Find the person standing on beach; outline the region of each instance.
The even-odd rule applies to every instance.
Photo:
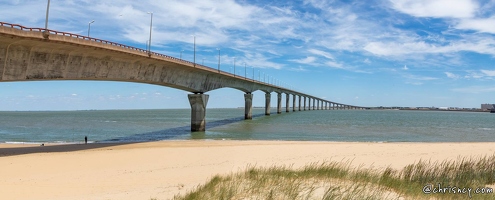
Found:
[[[85,138],[85,144],[87,144],[87,136],[85,136],[84,140]]]

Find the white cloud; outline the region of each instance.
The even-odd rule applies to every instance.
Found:
[[[495,70],[474,70],[476,71],[471,70],[467,72],[469,73],[463,78],[470,79],[478,79],[482,80],[486,79],[489,80],[493,79],[494,76],[495,78]]]
[[[468,93],[476,94],[490,92],[495,92],[495,87],[489,86],[472,86],[468,87],[460,88],[455,88],[451,90],[455,92]]]
[[[438,78],[426,76],[422,76],[414,75],[408,74],[410,75],[405,75],[406,78],[414,80],[429,81],[433,80],[437,80]]]
[[[481,72],[487,76],[494,77],[495,77],[495,70],[481,70]]]
[[[301,66],[296,67],[298,68],[291,68],[288,70],[293,71],[301,72],[306,71],[309,71]]]
[[[291,61],[303,64],[309,64],[313,63],[316,59],[315,57],[309,56],[308,57],[301,59],[293,59],[289,60]]]
[[[340,63],[339,63],[332,61],[327,61],[325,64],[330,67],[332,68],[343,69],[344,69],[343,65]]]
[[[492,18],[478,19],[462,19],[455,27],[455,28],[460,29],[464,29],[473,30],[481,32],[491,33],[494,34],[495,32],[495,16],[490,17]]]
[[[449,18],[468,18],[473,17],[475,13],[479,6],[476,1],[470,0],[407,0],[390,0],[393,8],[401,12],[417,17],[426,17]]]
[[[328,59],[334,60],[334,57],[332,56],[333,55],[327,52],[315,49],[310,49],[308,50],[311,54],[312,53],[316,55],[322,56]]]
[[[455,79],[457,79],[461,77],[453,73],[449,72],[444,72],[448,78]]]

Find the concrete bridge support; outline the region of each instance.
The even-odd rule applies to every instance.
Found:
[[[190,103],[191,109],[191,131],[195,132],[198,131],[205,131],[206,121],[205,122],[206,110],[206,106],[208,101],[209,95],[203,94],[188,94],[188,98]]]
[[[290,96],[287,92],[286,95],[286,112],[290,112],[289,107],[290,107],[289,103],[290,105],[289,101],[290,103]]]
[[[296,110],[296,95],[293,95],[293,109],[292,109],[294,113]]]
[[[298,110],[301,111],[301,107],[302,97],[301,95],[298,96],[299,98]]]
[[[308,97],[308,110],[311,110],[311,101],[312,99]]]
[[[277,93],[277,114],[281,114],[282,112],[282,93]]]
[[[306,101],[306,97],[304,95],[304,104],[303,109],[305,112],[306,108],[306,104],[307,106]]]
[[[252,102],[253,94],[251,93],[246,93],[245,95],[244,93],[245,101],[245,119],[252,119]]]
[[[315,103],[316,105],[316,99],[313,99],[313,110],[315,110],[315,105],[316,107]]]
[[[317,105],[317,110],[320,110],[320,100],[318,100],[316,101]]]
[[[271,93],[267,92],[266,94],[265,92],[265,115],[270,115],[270,111],[271,105],[270,107],[271,99]]]

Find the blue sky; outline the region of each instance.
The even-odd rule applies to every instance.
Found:
[[[390,0],[362,1],[312,0],[290,1],[232,0],[133,1],[115,0],[51,0],[49,25],[50,29],[87,35],[89,21],[96,20],[91,25],[91,36],[145,49],[149,35],[150,15],[146,12],[153,12],[152,50],[172,56],[193,61],[193,35],[196,36],[196,61],[212,67],[218,66],[218,48],[220,49],[222,70],[231,71],[235,57],[237,74],[244,75],[244,63],[246,63],[248,77],[266,74],[300,91],[332,101],[361,106],[393,106],[480,107],[480,103],[495,103],[495,0]],[[187,92],[159,86],[119,82],[69,81],[38,81],[34,82],[0,82],[0,110],[50,110],[188,108]],[[29,27],[44,27],[47,0],[0,0],[0,21],[18,24]],[[209,108],[244,106],[243,92],[234,89],[224,88],[210,92]],[[264,93],[257,91],[254,95],[254,106],[264,106]],[[276,105],[276,94],[272,92],[272,106]]]

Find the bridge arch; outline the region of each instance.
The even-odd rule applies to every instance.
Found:
[[[296,104],[296,96],[303,95],[315,101],[320,99],[278,86],[238,76],[194,63],[164,55],[120,44],[74,34],[41,29],[34,29],[6,23],[0,22],[0,81],[59,80],[92,80],[119,81],[154,84],[178,89],[194,93],[188,96],[192,110],[191,115],[191,126],[193,131],[204,131],[205,108],[208,101],[208,95],[203,93],[221,88],[232,88],[245,92],[246,119],[252,107],[252,92],[259,90],[265,92],[268,103],[273,91],[278,95],[285,92],[287,100],[286,104],[289,108],[288,95],[293,96],[293,108]]]

